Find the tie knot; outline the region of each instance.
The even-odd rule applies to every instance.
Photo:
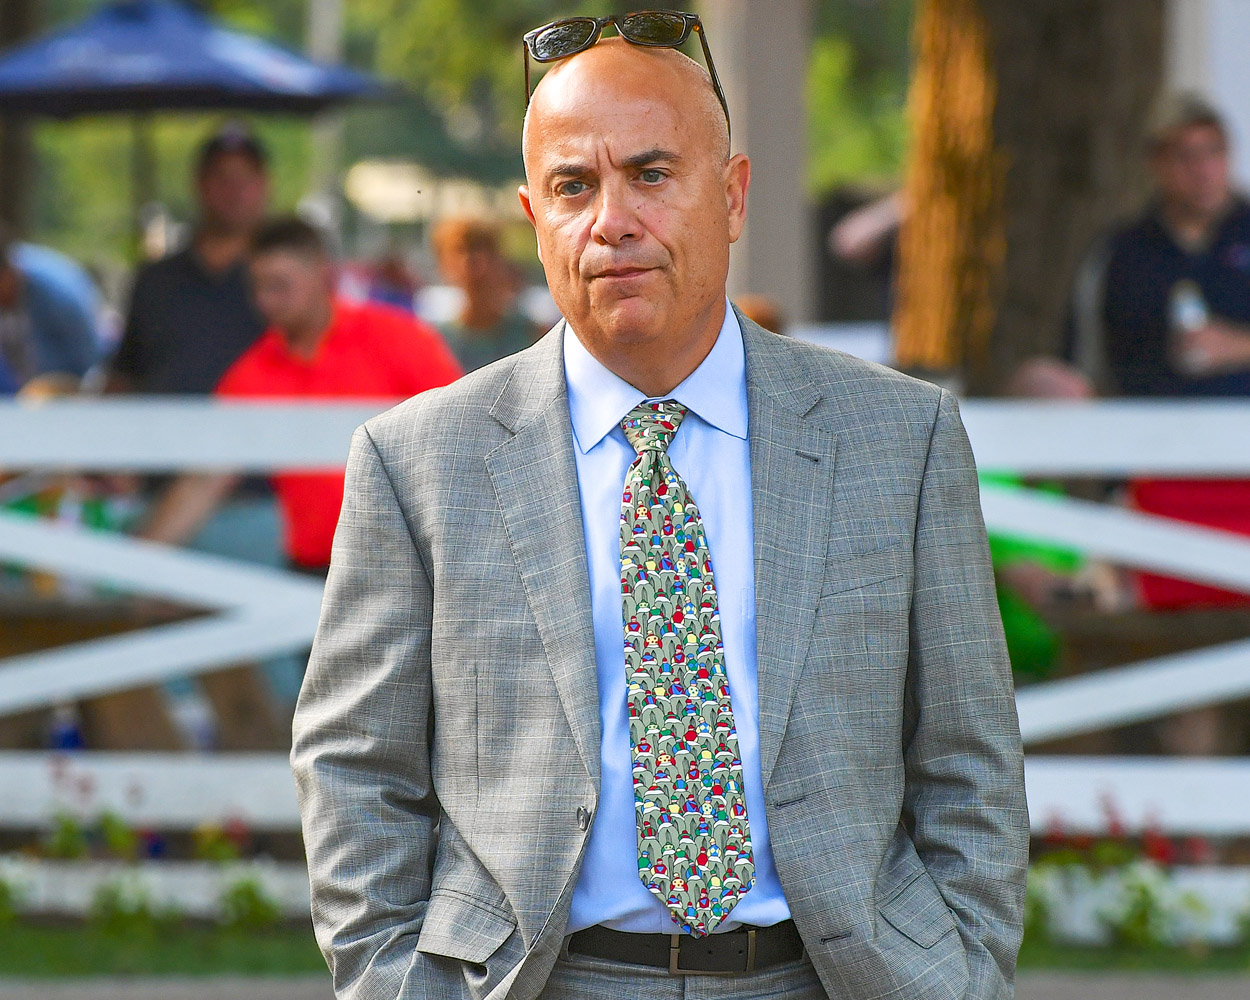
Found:
[[[633,408],[620,423],[628,442],[640,454],[645,451],[666,452],[674,437],[687,411],[683,405],[671,399],[658,402],[644,402]]]

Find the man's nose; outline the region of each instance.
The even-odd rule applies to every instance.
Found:
[[[641,227],[628,183],[623,180],[602,183],[599,192],[596,217],[591,233],[591,238],[600,243],[613,246],[638,238],[641,234]]]

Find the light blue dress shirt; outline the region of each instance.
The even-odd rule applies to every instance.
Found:
[[[626,472],[636,455],[618,424],[646,396],[598,362],[566,327],[564,359],[590,582],[601,722],[601,792],[584,861],[573,897],[568,933],[598,924],[630,932],[673,933],[680,929],[665,906],[639,879],[631,749],[628,729],[620,577],[620,506]],[[741,924],[770,925],[791,916],[774,865],[765,813],[759,752],[752,504],[745,357],[741,329],[729,303],[716,344],[698,368],[669,395],[689,409],[667,453],[698,505],[704,522],[720,606],[723,645],[744,778],[746,806],[755,862],[755,881],[717,930],[729,930]]]

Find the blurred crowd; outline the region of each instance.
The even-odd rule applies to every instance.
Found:
[[[138,268],[119,321],[113,323],[87,270],[53,249],[0,237],[0,394],[42,397],[79,393],[208,396],[235,399],[400,398],[440,385],[532,344],[544,330],[524,307],[525,273],[504,251],[502,224],[485,217],[444,217],[428,233],[444,295],[435,310],[405,258],[391,251],[366,264],[339,262],[331,239],[306,220],[269,214],[269,154],[253,133],[231,122],[207,138],[195,159],[192,181],[198,214],[186,245]],[[1197,95],[1176,93],[1159,103],[1143,153],[1153,180],[1153,194],[1137,215],[1096,241],[1075,276],[1062,350],[1056,356],[1029,359],[1000,388],[1005,397],[1080,401],[1103,396],[1171,398],[1250,397],[1250,204],[1231,184],[1228,128],[1219,111]],[[324,575],[343,490],[342,474],[282,473],[267,479],[222,473],[165,478],[103,477],[77,480],[78,493],[117,501],[127,515],[112,526],[149,539]],[[1247,597],[1156,575],[1123,573],[1092,563],[1077,552],[1008,537],[991,538],[1013,665],[1021,682],[1053,676],[1061,655],[1054,610],[1073,608],[1166,610],[1247,606]],[[1240,480],[1141,480],[1104,486],[1104,496],[1136,509],[1235,532],[1250,533],[1250,483]],[[908,205],[897,192],[848,215],[829,235],[830,253],[864,268],[888,268]],[[1211,716],[1181,722],[1162,740],[1166,750],[1210,753],[1229,727]],[[768,329],[784,332],[784,319],[766,296],[740,297],[738,307]],[[1070,486],[986,473],[997,487],[1065,491]]]
[[[187,245],[137,269],[117,337],[108,335],[100,294],[85,268],[49,248],[7,241],[0,248],[0,392],[37,396],[89,393],[264,398],[402,398],[440,384],[530,345],[542,331],[518,307],[522,275],[502,251],[500,224],[485,218],[445,218],[435,227],[431,240],[442,280],[458,294],[452,310],[437,324],[416,314],[420,284],[402,258],[390,253],[367,266],[341,267],[325,234],[301,218],[269,215],[270,162],[265,146],[247,128],[232,122],[207,138],[195,159],[193,180],[197,217]],[[89,482],[88,489],[138,494],[131,530],[145,538],[324,573],[342,494],[342,475],[278,475],[269,482],[230,474],[141,481],[113,477]]]
[[[1080,401],[1100,398],[1183,399],[1250,398],[1250,201],[1234,188],[1230,170],[1230,130],[1220,110],[1194,92],[1162,95],[1153,111],[1143,149],[1152,191],[1138,213],[1100,236],[1087,251],[1073,280],[1061,349],[1055,356],[1027,359],[999,386],[1001,396],[1026,400]],[[1145,647],[1161,653],[1213,641],[1211,613],[1250,608],[1250,596],[1146,572],[1126,572],[1089,560],[1079,552],[1018,537],[990,535],[1008,647],[1019,684],[1049,678],[1067,670],[1060,631],[1077,623],[1082,609],[1117,614],[1130,623],[1135,649],[1107,631],[1097,635],[1110,657],[1088,656],[1078,670],[1140,657]],[[997,487],[1063,493],[1072,490],[1139,511],[1241,534],[1250,534],[1250,482],[1244,480],[1148,478],[1092,484],[1027,481],[1018,476],[985,472],[981,480]],[[1147,731],[1117,735],[1111,741],[1172,753],[1210,754],[1246,751],[1248,735],[1239,706],[1182,713]],[[908,209],[903,193],[894,192],[847,214],[829,233],[828,248],[835,257],[866,270],[889,268]],[[1173,634],[1149,643],[1147,617],[1163,611]]]

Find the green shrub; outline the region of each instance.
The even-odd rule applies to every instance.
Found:
[[[1142,867],[1126,869],[1122,885],[1122,895],[1118,906],[1113,910],[1100,914],[1100,919],[1116,945],[1135,950],[1155,950],[1170,946],[1174,919],[1162,896],[1159,872]]]
[[[264,890],[258,879],[249,876],[228,884],[220,897],[221,920],[224,926],[230,931],[253,931],[271,928],[279,922],[282,915],[280,907]]]
[[[123,938],[138,937],[152,932],[157,922],[156,912],[145,889],[134,880],[118,879],[99,884],[93,896],[88,915],[89,924],[95,929],[108,935]]]
[[[52,828],[44,839],[43,850],[44,855],[50,858],[65,860],[81,859],[88,855],[88,840],[86,828],[77,818],[68,813],[61,812],[54,815]]]
[[[193,836],[193,853],[196,860],[219,862],[237,861],[242,855],[238,840],[220,825],[213,823],[204,823],[196,829]]]
[[[132,861],[137,857],[139,846],[139,837],[135,832],[117,813],[105,812],[98,818],[97,827],[104,850],[109,856],[126,861]]]
[[[0,932],[13,924],[16,918],[19,900],[19,890],[6,879],[0,877]]]
[[[1024,934],[1031,942],[1046,943],[1051,939],[1050,925],[1051,915],[1050,901],[1039,880],[1031,875],[1027,883],[1024,916]]]

